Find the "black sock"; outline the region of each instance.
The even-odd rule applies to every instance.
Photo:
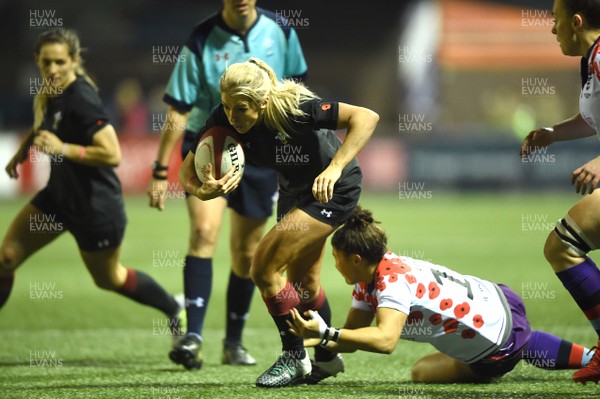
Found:
[[[324,362],[332,360],[337,354],[319,346],[315,346],[315,360],[318,361]],[[321,307],[322,308],[317,309],[319,314],[327,324],[327,325],[331,326],[331,322],[332,314],[330,306],[327,297]]]
[[[128,268],[126,280],[124,284],[117,292],[139,303],[153,307],[161,311],[169,317],[175,316],[179,308],[178,304],[175,300],[173,296],[166,291],[151,277],[143,272]]]
[[[191,256],[187,256],[185,261],[184,274],[184,292],[186,300],[187,322],[187,333],[195,333],[202,337],[202,331],[207,309],[211,294],[213,273],[212,272],[212,258],[200,258]]]
[[[303,315],[306,311],[310,310],[317,311],[327,325],[331,326],[332,312],[324,289],[320,287],[317,297],[309,302],[302,303],[297,306],[298,311]],[[336,355],[336,354],[324,348],[318,346],[314,348],[315,350],[315,361],[326,362],[332,360]]]
[[[0,277],[0,309],[2,308],[7,301],[10,295],[13,286],[14,280],[14,274],[11,274],[13,275],[2,277]]]
[[[286,322],[286,320],[292,320],[290,315],[286,314],[288,315],[276,316],[271,315],[280,333],[281,340],[282,344],[282,350],[288,352],[292,358],[299,359],[304,359],[306,352],[304,348],[303,339],[289,332],[289,327]]]
[[[231,271],[227,292],[227,305],[226,328],[226,336],[225,341],[228,343],[241,343],[243,330],[250,306],[255,286],[253,282],[250,278],[240,278]]]

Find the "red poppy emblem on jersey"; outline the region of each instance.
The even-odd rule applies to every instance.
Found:
[[[416,312],[411,312],[408,316],[406,323],[409,324],[413,324],[422,321],[424,316],[422,312],[418,311],[414,311]]]
[[[321,109],[324,111],[326,111],[330,109],[331,109],[331,105],[330,103],[326,103],[321,105]]]
[[[428,285],[429,293],[429,297],[430,299],[434,299],[438,297],[440,293],[440,290],[438,284],[434,282],[430,282],[429,287]]]
[[[413,275],[407,274],[406,273],[405,277],[407,281],[409,284],[413,284],[417,282],[417,280]]]
[[[458,305],[454,308],[454,312],[455,316],[459,319],[464,317],[464,316],[470,312],[470,306],[467,302],[463,302],[463,303]]]
[[[448,334],[456,332],[458,328],[458,321],[454,319],[448,319],[443,323],[444,331],[447,335]]]
[[[410,268],[406,269],[402,268],[402,266],[397,263],[388,261],[377,271],[378,273],[379,274],[384,276],[387,275],[402,274],[406,272],[406,271],[410,271]]]
[[[478,314],[473,317],[473,323],[474,327],[479,328],[480,328],[485,324],[481,315]]]
[[[440,309],[443,311],[448,309],[453,306],[453,301],[450,299],[445,299],[440,302]]]
[[[364,301],[365,297],[363,292],[362,291],[358,292],[355,290],[353,290],[352,294],[353,298],[357,300],[358,301]]]
[[[419,299],[423,297],[425,293],[425,286],[421,283],[419,283],[417,288],[416,295]]]
[[[381,291],[385,290],[386,286],[384,279],[382,276],[378,276],[376,282],[376,289],[380,291]]]
[[[462,333],[461,334],[464,339],[470,339],[474,338],[476,334],[475,330],[469,329],[462,331]]]
[[[403,274],[411,271],[412,269],[408,265],[404,263],[400,263],[398,266],[399,271],[398,272],[398,273]]]
[[[431,324],[436,325],[441,323],[442,322],[442,318],[441,315],[436,313],[431,316],[430,316],[429,320]]]

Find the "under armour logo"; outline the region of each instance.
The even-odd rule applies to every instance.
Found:
[[[110,241],[107,239],[102,240],[97,242],[97,247],[100,248],[104,248],[109,246],[110,245]]]
[[[230,312],[229,314],[229,318],[232,320],[247,320],[248,318],[248,313],[242,314],[238,314],[234,312]]]
[[[332,214],[332,211],[328,211],[325,209],[324,208],[321,212],[321,214],[327,216],[325,217],[330,218]]]
[[[199,308],[202,308],[204,305],[204,299],[200,297],[194,299],[190,299],[186,298],[185,301],[185,306],[188,307],[191,305],[193,305]]]

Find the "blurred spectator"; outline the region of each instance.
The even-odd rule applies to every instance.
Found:
[[[115,89],[114,103],[115,109],[115,123],[117,127],[117,132],[121,135],[146,135],[151,131],[148,126],[149,116],[149,111],[144,99],[141,84],[136,78],[127,78],[120,81]]]

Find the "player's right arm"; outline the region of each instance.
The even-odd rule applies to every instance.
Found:
[[[160,143],[157,156],[154,164],[153,177],[149,184],[148,191],[150,206],[162,210],[165,205],[165,195],[168,185],[166,178],[169,159],[175,145],[184,133],[190,112],[204,94],[202,89],[203,65],[198,51],[193,51],[196,41],[195,35],[193,32],[181,50],[176,64],[173,69],[168,82],[163,99],[169,106],[167,114],[167,122],[161,133]]]
[[[205,180],[203,184],[198,178],[195,166],[194,153],[190,151],[184,160],[179,172],[179,179],[185,190],[203,201],[205,201],[219,197],[229,193],[235,189],[239,184],[241,180],[241,173],[235,173],[235,168],[231,168],[229,172],[220,179],[216,180],[212,171],[212,166],[210,162],[202,172]]]
[[[387,354],[391,354],[395,348],[400,337],[402,329],[407,319],[407,314],[396,309],[378,306],[376,314],[376,326],[370,326],[370,322],[366,324],[368,319],[366,315],[360,315],[360,313],[352,313],[353,320],[349,323],[357,328],[340,328],[338,339],[327,342],[325,348],[333,352],[352,352],[359,350]],[[316,338],[323,339],[327,326],[320,316],[311,314],[312,310],[304,313],[312,319],[306,321],[295,308],[289,312],[292,317],[292,322],[288,322],[290,332],[311,342]],[[357,312],[365,312],[357,309]],[[372,320],[372,316],[368,317]]]
[[[168,166],[171,154],[176,144],[183,134],[185,130],[185,126],[189,117],[189,112],[177,109],[171,106],[167,112],[167,122],[161,134],[156,163],[165,167]],[[165,204],[165,194],[168,187],[167,174],[167,170],[154,170],[153,177],[149,183],[147,192],[150,200],[150,206],[163,211]]]
[[[7,165],[5,169],[10,178],[14,178],[15,179],[19,177],[17,169],[18,165],[24,162],[27,157],[29,149],[33,142],[34,138],[34,129],[30,129],[25,138],[19,147],[19,148]]]
[[[555,142],[573,140],[591,136],[596,133],[594,129],[589,126],[582,117],[580,113],[557,124],[551,128],[540,128],[532,131],[525,137],[520,150],[520,156],[526,156],[537,149],[548,146]]]

